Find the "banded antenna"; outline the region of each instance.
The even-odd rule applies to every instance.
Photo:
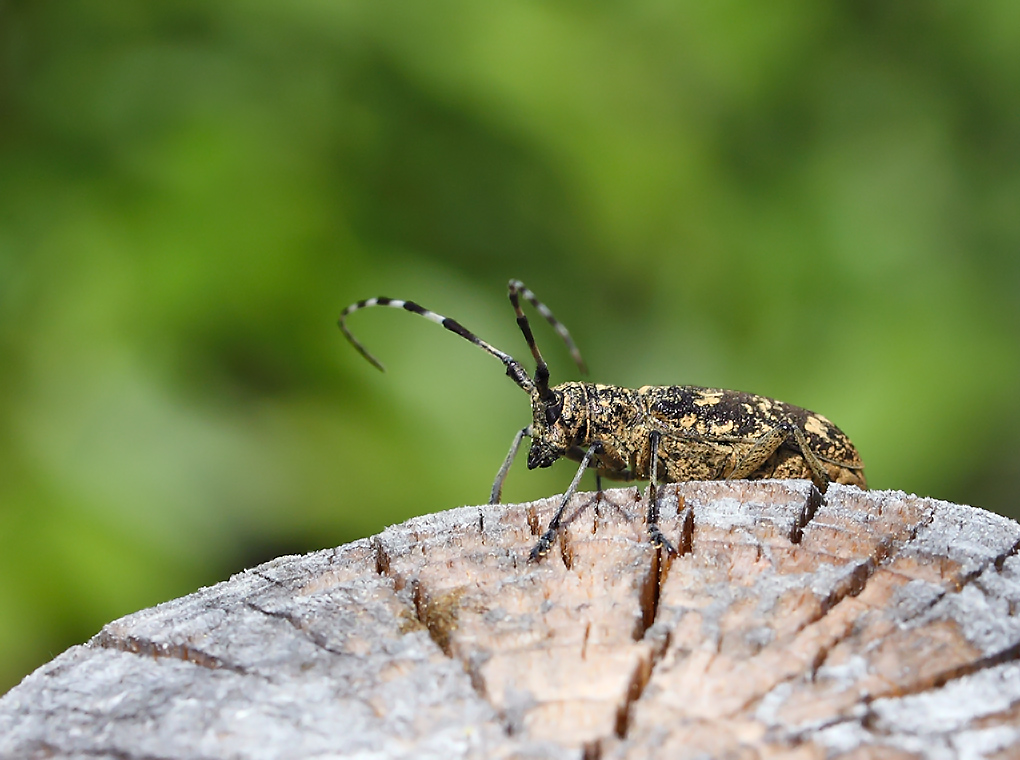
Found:
[[[583,374],[587,372],[587,368],[568,330],[559,322],[548,308],[519,280],[511,280],[508,285],[509,298],[517,316],[517,321],[537,365],[534,380],[530,378],[523,366],[512,357],[483,340],[455,320],[429,310],[414,302],[384,297],[372,298],[360,301],[345,308],[337,323],[347,339],[362,356],[379,370],[385,371],[385,367],[353,335],[346,326],[346,318],[355,311],[375,306],[398,308],[418,315],[438,324],[499,359],[506,368],[506,374],[520,387],[528,393],[537,390],[540,396],[547,398],[550,392],[548,383],[549,375],[548,368],[536,344],[529,323],[520,306],[519,295],[523,297],[532,304],[557,332],[565,342],[575,362]]]

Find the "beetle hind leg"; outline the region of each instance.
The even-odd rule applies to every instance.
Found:
[[[792,437],[797,448],[812,474],[812,480],[823,493],[827,490],[830,479],[821,462],[812,451],[804,434],[799,427],[786,423],[780,423],[757,439],[749,451],[741,457],[726,478],[728,480],[746,478],[757,470],[785,443]]]

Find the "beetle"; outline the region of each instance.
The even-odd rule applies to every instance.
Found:
[[[526,463],[529,469],[546,468],[562,457],[580,464],[550,524],[529,554],[533,562],[546,554],[554,542],[567,505],[586,469],[595,468],[600,491],[602,477],[618,481],[648,480],[650,490],[646,524],[651,544],[675,555],[676,550],[659,528],[658,483],[726,479],[810,478],[823,493],[831,482],[867,487],[860,456],[848,437],[824,416],[774,399],[746,392],[693,386],[646,386],[635,389],[585,382],[568,382],[550,387],[550,374],[519,301],[523,296],[562,337],[582,374],[587,369],[569,332],[520,280],[510,280],[507,291],[517,322],[537,366],[532,377],[515,358],[497,349],[455,321],[410,301],[381,297],[362,300],[345,308],[337,322],[346,338],[365,359],[382,371],[384,367],[352,334],[345,323],[349,314],[376,305],[403,309],[443,326],[502,361],[509,377],[530,396],[533,420],[516,434],[493,485],[489,503],[499,503],[504,480],[525,436],[532,440]]]

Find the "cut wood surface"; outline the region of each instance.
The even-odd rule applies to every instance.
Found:
[[[681,555],[662,558],[645,540],[645,494],[634,488],[575,496],[559,541],[541,563],[527,563],[528,552],[558,503],[555,498],[525,505],[466,507],[423,516],[340,548],[274,560],[215,586],[110,623],[88,643],[66,651],[0,699],[0,757],[179,758],[596,758],[793,757],[797,758],[1020,757],[1020,620],[1012,614],[1020,599],[1020,524],[983,510],[904,494],[833,485],[824,497],[807,481],[685,483],[664,488],[661,525]]]

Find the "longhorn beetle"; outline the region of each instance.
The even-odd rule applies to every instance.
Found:
[[[581,463],[549,525],[530,553],[532,562],[546,554],[554,542],[567,505],[587,467],[595,468],[600,492],[602,476],[615,480],[649,480],[647,531],[652,545],[674,554],[676,550],[659,529],[657,483],[720,479],[809,478],[824,492],[830,481],[866,487],[862,461],[848,437],[827,419],[808,410],[765,397],[744,392],[689,386],[645,386],[636,390],[585,382],[569,382],[550,387],[548,370],[519,301],[523,295],[562,337],[582,374],[587,369],[569,332],[521,281],[508,282],[509,298],[520,328],[537,366],[532,378],[517,360],[489,344],[454,320],[409,301],[380,297],[359,301],[343,310],[338,325],[355,349],[380,371],[385,368],[348,330],[345,319],[354,311],[374,306],[399,308],[433,321],[501,360],[509,377],[531,397],[533,420],[517,433],[492,487],[490,503],[498,503],[506,476],[524,437],[532,438],[526,466],[530,469],[547,467],[562,457]]]

